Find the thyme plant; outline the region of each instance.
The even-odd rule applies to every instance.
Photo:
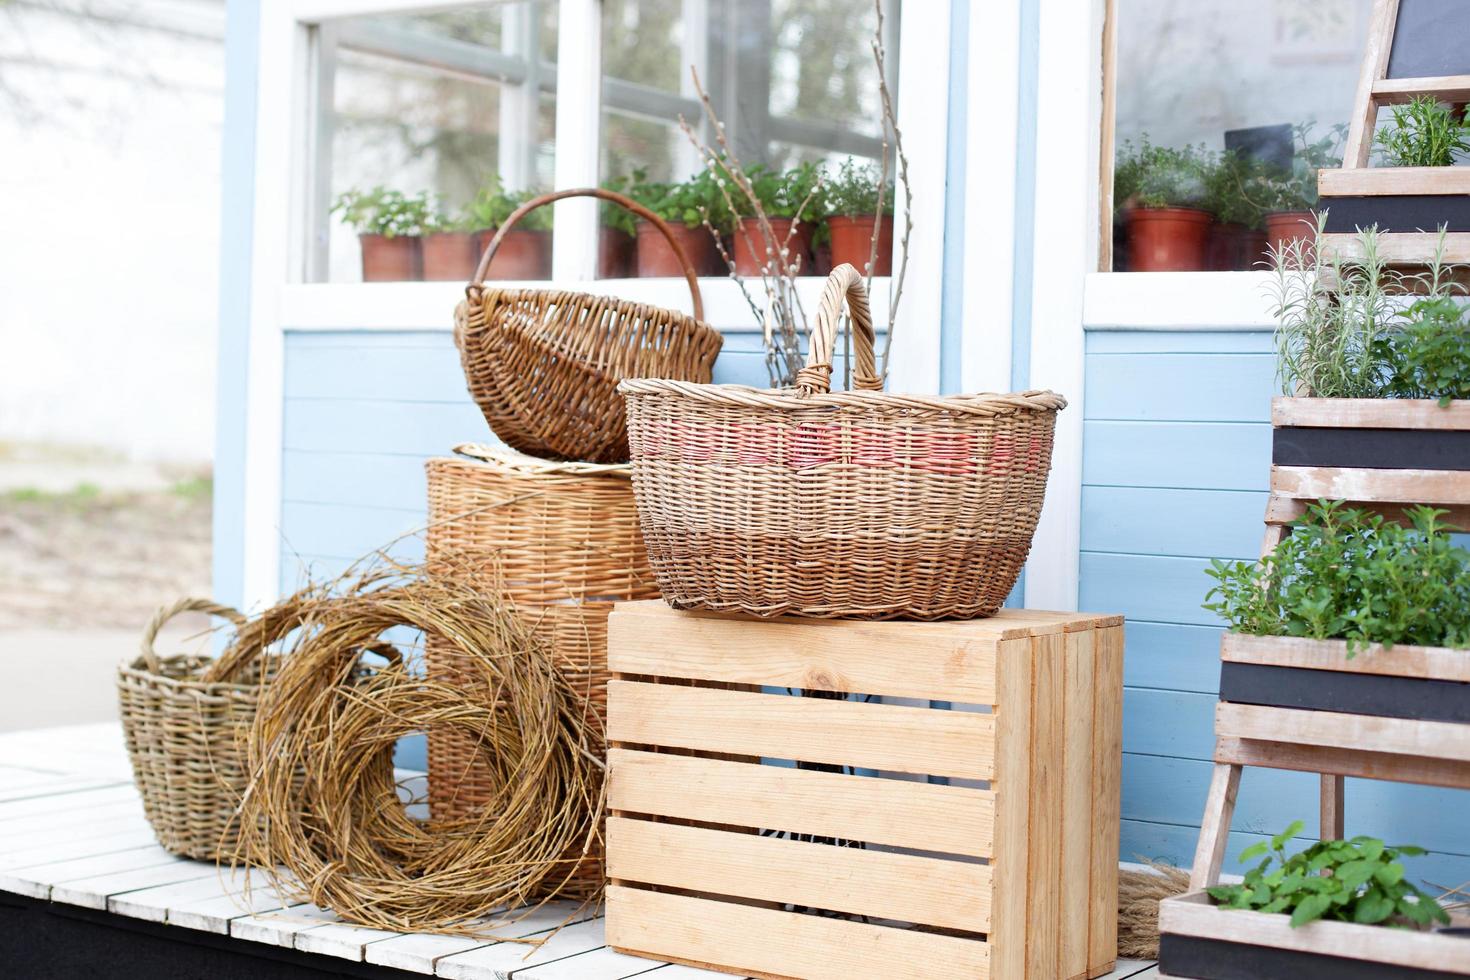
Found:
[[[1411,102],[1391,106],[1393,125],[1377,131],[1374,143],[1381,149],[1385,164],[1396,167],[1440,167],[1452,165],[1458,155],[1470,152],[1470,126],[1463,117],[1457,118],[1455,109],[1427,95],[1415,97]]]

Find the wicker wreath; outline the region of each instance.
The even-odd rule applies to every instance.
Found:
[[[496,589],[465,575],[429,577],[410,571],[320,606],[304,629],[261,702],[248,742],[252,781],[242,806],[242,843],[235,862],[263,868],[279,894],[330,909],[346,920],[383,929],[491,935],[497,923],[477,922],[498,909],[522,909],[503,924],[557,896],[585,854],[599,844],[603,782],[579,695],[555,668],[550,654],[503,604]],[[431,728],[452,728],[480,744],[483,765],[497,776],[495,797],[472,813],[449,820],[417,819],[406,812],[394,774],[393,751],[398,738]],[[454,647],[461,670],[452,683],[425,680],[383,640],[383,633],[402,626]],[[387,653],[390,661],[365,680],[353,680],[363,653]]]

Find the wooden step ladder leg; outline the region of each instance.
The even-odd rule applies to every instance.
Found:
[[[1342,840],[1345,836],[1344,795],[1344,777],[1339,775],[1321,774],[1320,779],[1320,840]]]
[[[1216,762],[1205,808],[1198,845],[1191,872],[1189,891],[1196,891],[1218,883],[1239,788],[1242,766]]]

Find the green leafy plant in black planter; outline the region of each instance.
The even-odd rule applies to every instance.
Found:
[[[1470,152],[1470,126],[1458,110],[1429,96],[1419,96],[1406,103],[1391,105],[1392,125],[1377,131],[1374,142],[1382,153],[1384,164],[1393,167],[1441,167],[1453,165],[1458,155]]]
[[[549,278],[551,273],[551,231],[553,224],[553,211],[549,205],[527,212],[506,234],[486,273],[486,278],[502,280],[537,280]],[[498,176],[491,176],[466,209],[466,220],[477,235],[478,251],[483,252],[488,247],[496,232],[515,210],[538,194],[535,190],[506,191]]]
[[[333,213],[340,213],[344,221],[358,233],[362,251],[363,281],[402,281],[420,279],[420,238],[434,219],[435,209],[427,194],[407,195],[381,185],[365,191],[351,190],[339,196],[332,209]]]
[[[1114,198],[1126,224],[1129,271],[1192,271],[1206,269],[1209,227],[1214,218],[1209,209],[1212,186],[1219,187],[1218,156],[1201,145],[1175,148],[1154,145],[1145,134],[1137,144],[1125,140],[1114,175]]]
[[[1446,294],[1416,300],[1403,314],[1403,325],[1397,330],[1384,333],[1376,339],[1373,352],[1386,366],[1382,394],[1391,398],[1436,399],[1442,408],[1457,399],[1470,399],[1470,319],[1465,306]]]
[[[1242,863],[1264,857],[1258,864],[1246,872],[1242,883],[1212,887],[1207,894],[1224,908],[1288,915],[1293,929],[1321,919],[1398,928],[1425,928],[1434,923],[1449,924],[1449,915],[1433,898],[1408,881],[1400,857],[1425,855],[1425,849],[1410,845],[1386,846],[1382,840],[1361,835],[1350,840],[1322,841],[1288,857],[1284,845],[1304,829],[1303,821],[1295,821],[1281,834],[1247,848],[1238,858]]]
[[[1407,508],[1408,527],[1386,521],[1381,515],[1345,506],[1342,502],[1321,501],[1313,505],[1276,548],[1258,561],[1214,561],[1206,573],[1218,583],[1207,593],[1205,608],[1219,615],[1233,632],[1255,635],[1347,640],[1349,653],[1372,644],[1404,644],[1459,648],[1470,647],[1470,552],[1454,543],[1442,510],[1426,507]]]

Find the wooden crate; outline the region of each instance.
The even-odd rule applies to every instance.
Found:
[[[1250,980],[1267,977],[1291,977],[1300,980],[1442,980],[1470,976],[1470,938],[1431,932],[1421,932],[1322,920],[1293,930],[1288,915],[1221,909],[1200,891],[1162,901],[1160,908],[1160,976],[1196,978],[1200,980]]]
[[[763,977],[990,977],[1007,980],[1096,977],[1112,970],[1116,945],[1123,627],[1121,617],[1005,610],[991,619],[947,623],[749,620],[718,614],[673,611],[658,601],[619,604],[610,621],[608,889],[608,944],[626,952]],[[791,696],[795,690],[848,693],[847,699]]]

